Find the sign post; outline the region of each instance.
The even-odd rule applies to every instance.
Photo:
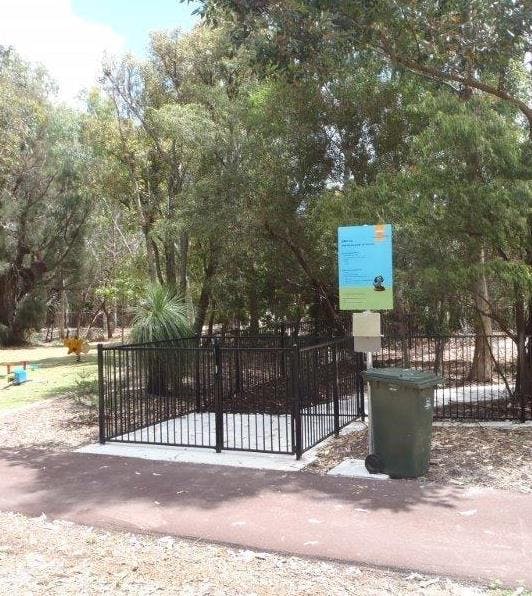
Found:
[[[393,309],[392,225],[373,225],[338,227],[339,302],[341,310],[364,311],[353,314],[354,349],[366,353],[367,368],[372,368],[372,353],[381,348],[381,330],[380,313],[370,312]],[[369,453],[373,454],[373,441],[370,423],[369,428]],[[368,386],[368,411],[370,422],[372,416],[370,390]]]

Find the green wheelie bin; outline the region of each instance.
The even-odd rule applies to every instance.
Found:
[[[361,373],[370,386],[371,412],[371,431],[373,451],[366,459],[366,467],[370,473],[384,473],[393,478],[416,478],[426,474],[429,464],[431,444],[434,389],[444,379],[432,373],[413,369],[391,368],[373,368]]]

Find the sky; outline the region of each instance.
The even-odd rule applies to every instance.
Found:
[[[91,87],[98,77],[103,55],[131,52],[141,57],[145,54],[150,31],[177,28],[189,31],[198,20],[197,16],[191,14],[196,4],[181,3],[177,0],[0,0],[0,45],[13,46],[21,56],[27,60],[43,64],[59,86],[59,99],[75,105],[81,90]]]

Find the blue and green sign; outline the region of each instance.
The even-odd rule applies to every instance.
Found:
[[[378,225],[352,226],[338,228],[339,293],[341,310],[388,310],[393,309],[393,276],[392,253],[392,225]]]

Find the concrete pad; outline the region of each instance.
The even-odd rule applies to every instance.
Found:
[[[292,438],[292,418],[291,414],[273,415],[265,413],[223,413],[223,441],[226,449],[255,450],[286,453],[293,451]],[[175,418],[134,430],[117,437],[118,440],[130,443],[159,444],[176,446],[185,445],[192,447],[216,447],[216,416],[214,412],[193,412]],[[331,433],[334,428],[333,402],[327,402],[301,409],[303,445],[310,443],[317,437]],[[351,419],[354,406],[353,398],[339,400],[339,409],[340,425]]]
[[[98,443],[87,445],[76,450],[79,453],[107,455],[161,461],[229,466],[263,470],[296,471],[302,470],[316,459],[317,453],[334,437],[329,437],[303,454],[299,461],[292,454],[276,454],[226,450],[218,454],[211,448],[184,447],[112,442],[108,442],[102,445]],[[367,426],[358,420],[344,427],[340,432],[341,435],[364,430]]]
[[[511,430],[513,429],[517,430],[526,429],[532,431],[532,421],[528,421],[523,423],[515,421],[480,421],[476,422],[454,421],[433,421],[433,427],[456,427],[454,428],[463,427],[490,428]]]
[[[344,460],[339,464],[327,472],[328,475],[335,476],[341,476],[353,478],[368,478],[382,480],[389,480],[389,476],[385,474],[370,474],[365,467],[364,460],[348,458]]]
[[[294,455],[286,454],[277,454],[231,451],[223,451],[219,453],[209,448],[177,447],[153,445],[133,444],[111,442],[103,445],[97,444],[89,445],[76,450],[80,453],[106,455],[145,459],[149,460],[226,466],[257,469],[261,470],[298,471],[310,464],[316,457],[314,448],[305,453],[299,461]]]

